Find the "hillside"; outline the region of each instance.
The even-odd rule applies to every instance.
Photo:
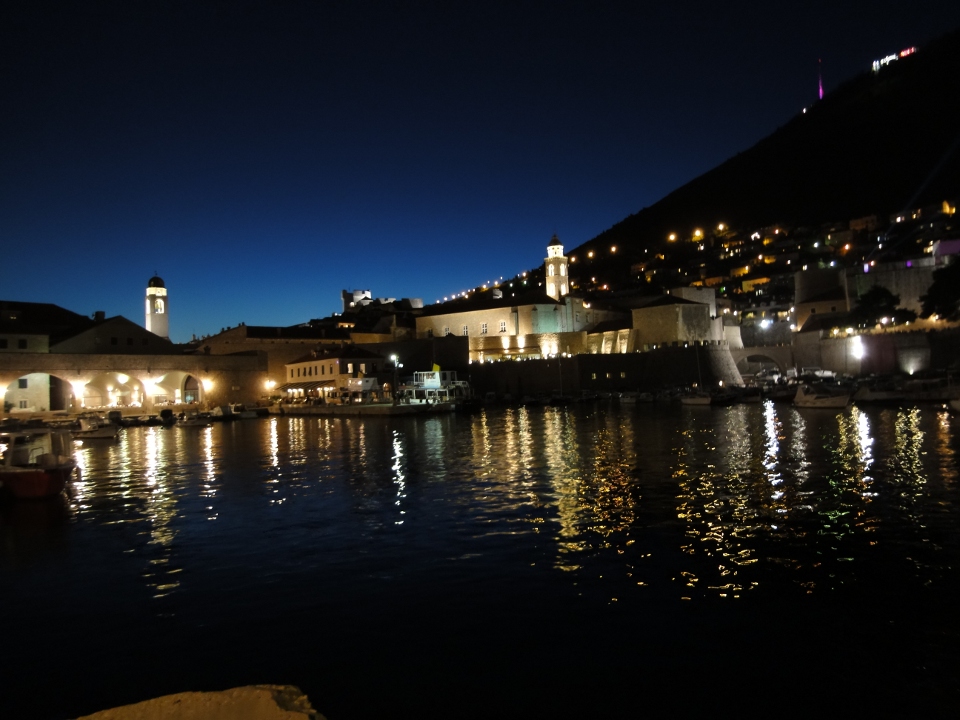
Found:
[[[755,228],[777,224],[813,227],[875,214],[883,220],[895,212],[958,197],[960,187],[960,29],[876,72],[868,71],[852,79],[760,142],[595,237],[566,253],[585,260],[588,251],[595,250],[595,259],[571,266],[571,274],[576,281],[587,271],[621,287],[627,281],[630,263],[644,259],[644,250],[660,246],[671,232],[689,236],[696,227],[715,227],[720,221],[735,228]],[[610,255],[609,247],[617,246],[616,256]]]

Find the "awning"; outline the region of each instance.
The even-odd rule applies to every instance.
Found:
[[[276,387],[273,391],[280,392],[285,392],[299,390],[306,392],[323,387],[327,387],[335,385],[335,380],[323,380],[325,381],[295,382],[287,383]]]

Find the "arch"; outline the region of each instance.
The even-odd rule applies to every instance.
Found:
[[[85,408],[124,407],[138,407],[143,405],[145,400],[145,391],[144,384],[139,380],[121,372],[113,371],[96,374],[85,383],[79,382],[75,384],[74,389],[75,394],[82,399],[81,406]]]
[[[204,385],[196,376],[184,371],[175,370],[166,372],[164,375],[150,378],[145,382],[145,391],[148,402],[152,405],[187,404],[196,404],[202,402],[204,398]]]
[[[795,366],[792,347],[787,345],[780,346],[759,346],[740,348],[729,348],[738,370],[744,375],[753,374],[764,369],[777,369],[782,375]]]
[[[56,411],[67,411],[73,409],[75,402],[74,386],[65,378],[58,375],[41,372],[23,374],[4,387],[4,412],[16,413]]]
[[[742,376],[751,375],[755,375],[759,372],[776,370],[782,374],[783,370],[779,366],[774,359],[763,355],[752,355],[743,357],[736,363],[737,370]]]

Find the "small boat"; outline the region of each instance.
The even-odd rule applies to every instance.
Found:
[[[712,404],[713,400],[712,396],[708,393],[701,391],[681,395],[680,400],[682,404],[686,405],[703,406],[707,406]]]
[[[112,440],[116,439],[121,428],[117,425],[111,422],[103,421],[99,418],[94,416],[81,416],[78,420],[79,424],[79,428],[71,431],[72,436],[76,439],[87,440],[103,439],[108,440]]]
[[[76,466],[74,458],[66,453],[63,434],[48,430],[8,432],[0,436],[0,490],[19,499],[41,499],[55,496],[63,491]]]
[[[630,391],[620,393],[619,400],[620,404],[651,403],[654,401],[654,397],[652,393],[648,392]]]
[[[212,419],[209,413],[200,413],[182,414],[177,418],[176,427],[188,428],[199,427],[208,427],[212,425]]]
[[[799,388],[793,401],[795,406],[811,408],[845,408],[850,402],[851,395],[849,391],[838,387],[834,388],[823,385],[802,384]]]

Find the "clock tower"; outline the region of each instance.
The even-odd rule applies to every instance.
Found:
[[[563,255],[563,247],[556,234],[555,234],[547,247],[547,256],[545,260],[545,278],[546,294],[555,300],[558,300],[569,292],[570,283],[568,275],[568,258]]]
[[[148,281],[145,300],[145,329],[165,339],[169,339],[168,318],[168,303],[167,292],[163,280],[156,275]]]

